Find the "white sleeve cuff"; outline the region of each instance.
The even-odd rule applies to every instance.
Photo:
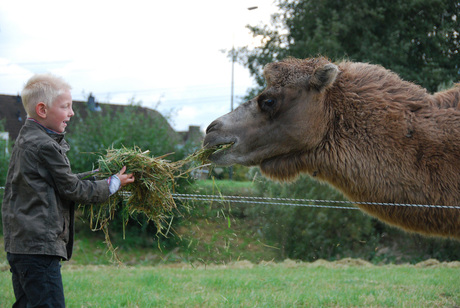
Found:
[[[110,195],[112,195],[116,193],[120,187],[121,183],[120,179],[115,175],[113,175],[109,178],[108,179]]]

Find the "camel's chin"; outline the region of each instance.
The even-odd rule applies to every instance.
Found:
[[[216,152],[209,156],[209,160],[214,164],[220,166],[242,165],[247,167],[259,165],[259,163],[250,158],[248,155],[242,155],[230,148],[231,149]]]
[[[235,164],[235,162],[226,155],[221,153],[218,153],[210,155],[208,159],[214,164],[220,166],[230,166]]]

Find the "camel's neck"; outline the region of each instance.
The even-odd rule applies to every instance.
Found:
[[[316,148],[314,153],[306,156],[309,173],[332,184],[341,190],[349,197],[354,200],[361,199],[376,200],[378,188],[386,187],[383,195],[380,191],[378,196],[381,201],[394,201],[399,198],[406,194],[400,187],[393,187],[396,183],[400,183],[402,170],[407,169],[404,165],[412,154],[406,153],[404,149],[414,143],[414,115],[409,105],[403,105],[400,90],[394,88],[389,80],[384,84],[374,82],[374,84],[357,83],[349,84],[348,79],[353,77],[342,76],[338,81],[337,86],[324,98],[328,109],[328,119],[330,129],[320,146]],[[410,105],[423,105],[428,93],[423,89],[415,87],[417,91],[410,98]],[[362,90],[366,87],[367,91]]]
[[[448,162],[456,161],[460,163],[454,144],[456,143],[453,125],[460,129],[460,125],[447,122],[433,116],[438,108],[429,103],[434,98],[421,88],[415,87],[416,92],[404,100],[398,89],[380,87],[382,92],[376,92],[374,99],[370,99],[369,94],[359,95],[359,88],[346,87],[338,88],[326,98],[330,100],[327,105],[330,109],[330,130],[319,147],[313,153],[306,155],[305,160],[308,172],[338,188],[353,200],[370,200],[386,202],[428,202],[427,199],[440,200],[444,198],[441,193],[426,188],[428,184],[438,177],[440,182],[444,177],[459,171],[459,167],[454,164],[453,168],[448,166]],[[443,167],[445,174],[441,174]],[[451,145],[449,149],[445,145]]]
[[[396,169],[396,165],[386,159],[384,153],[379,151],[385,151],[381,147],[377,146],[373,149],[371,144],[365,145],[349,140],[337,144],[331,140],[326,143],[322,149],[313,154],[305,156],[307,173],[329,183],[343,192],[346,196],[352,200],[376,200],[375,192],[379,186],[388,186],[392,180],[392,176],[389,172],[382,169],[383,166],[393,165]],[[392,198],[389,195],[386,199]]]

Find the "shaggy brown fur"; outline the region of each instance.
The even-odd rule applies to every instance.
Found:
[[[290,59],[267,65],[264,72],[268,87],[257,97],[213,122],[208,128],[204,144],[211,145],[234,142],[232,149],[210,158],[219,164],[260,165],[262,172],[269,177],[280,180],[292,180],[302,171],[329,183],[340,190],[351,200],[355,201],[362,210],[388,223],[407,230],[428,235],[437,235],[460,239],[460,210],[394,206],[362,205],[358,201],[443,205],[460,206],[460,86],[431,96],[424,88],[402,80],[396,75],[380,66],[346,61],[336,65],[324,58],[304,59]]]

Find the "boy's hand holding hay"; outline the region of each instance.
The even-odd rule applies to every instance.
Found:
[[[123,187],[128,184],[133,183],[135,179],[132,173],[126,174],[125,175],[126,167],[127,166],[123,166],[123,167],[116,175],[120,181],[120,187]]]

